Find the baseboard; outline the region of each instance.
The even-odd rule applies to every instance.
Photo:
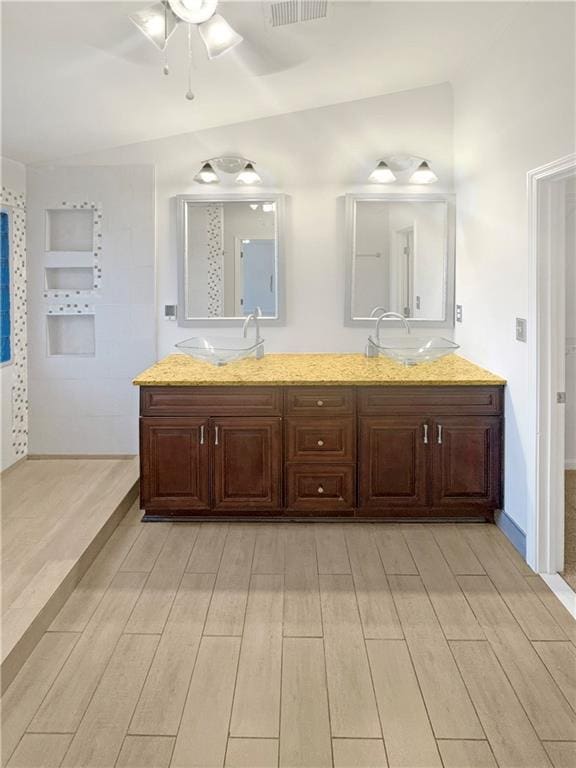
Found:
[[[497,511],[495,514],[495,522],[497,526],[509,540],[518,552],[525,558],[526,556],[526,533],[503,511]]]
[[[136,454],[30,454],[26,457],[30,460],[71,460],[69,459],[80,460],[104,459],[113,460],[126,460],[135,458]]]
[[[565,467],[566,471],[575,471],[576,469],[576,459],[566,459],[565,463]]]

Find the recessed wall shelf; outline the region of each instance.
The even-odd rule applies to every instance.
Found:
[[[45,286],[48,291],[66,292],[71,293],[83,291],[83,292],[92,291],[94,286],[94,271],[93,267],[45,267]]]
[[[47,316],[47,352],[49,356],[78,356],[91,357],[95,356],[95,314],[65,314],[55,314]]]
[[[61,209],[46,209],[46,251],[92,251],[94,242],[95,210],[89,208],[85,209],[75,208],[65,208]]]

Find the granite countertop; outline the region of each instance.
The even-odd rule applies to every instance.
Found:
[[[219,367],[192,358],[184,354],[174,354],[166,357],[140,374],[133,380],[133,384],[140,386],[182,386],[265,385],[432,385],[442,386],[467,385],[504,385],[506,380],[457,355],[452,354],[436,361],[407,367],[384,357],[368,358],[361,354],[270,354],[261,359],[249,358]]]

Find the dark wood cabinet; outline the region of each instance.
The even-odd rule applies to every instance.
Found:
[[[141,419],[140,437],[141,449],[141,504],[145,509],[152,508],[163,511],[167,514],[174,510],[188,509],[195,510],[209,510],[210,506],[208,424],[206,419],[186,417],[146,417]]]
[[[213,507],[216,511],[235,510],[255,511],[260,510],[279,510],[282,506],[281,482],[282,466],[281,418],[249,418],[239,417],[214,419],[212,425],[214,437],[213,442],[213,463],[214,485]]]
[[[448,509],[467,507],[497,508],[500,504],[501,438],[501,425],[499,417],[447,416],[434,421],[432,425],[433,446],[432,457],[432,502],[434,506]]]
[[[365,519],[408,518],[429,519],[492,518],[502,499],[503,428],[503,386],[420,386],[293,386],[277,387],[227,386],[141,387],[141,501],[148,520],[177,519],[297,518],[356,517]]]
[[[366,509],[373,509],[426,506],[428,502],[427,483],[427,445],[429,426],[418,416],[385,416],[381,417],[360,417],[359,456],[359,474],[360,506]]]

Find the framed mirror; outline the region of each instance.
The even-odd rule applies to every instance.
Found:
[[[262,320],[279,324],[282,318],[282,262],[284,246],[284,196],[270,194],[246,196],[232,195],[208,196],[178,196],[179,262],[179,284],[178,323],[183,326],[200,325],[215,322],[228,323],[241,322],[259,306]]]
[[[346,325],[372,324],[371,311],[376,307],[403,315],[414,325],[426,327],[453,327],[455,254],[455,201],[453,195],[435,194],[392,195],[388,194],[346,195],[346,239],[347,261],[346,302]]]

